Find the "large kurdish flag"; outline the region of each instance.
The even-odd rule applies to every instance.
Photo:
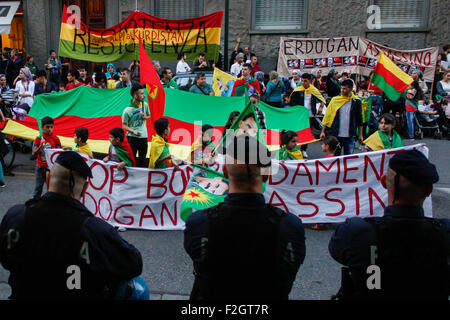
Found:
[[[76,15],[71,12],[64,5],[61,27],[59,47],[59,56],[95,62],[108,62],[122,60],[139,60],[138,47],[139,37],[143,40],[152,60],[175,61],[179,52],[184,51],[187,55],[187,60],[193,60],[197,58],[199,53],[203,52],[208,60],[216,60],[219,52],[220,36],[223,15],[223,11],[200,17],[181,20],[169,20],[149,15],[139,11],[134,12],[124,20],[115,26],[105,29],[97,29],[89,27],[78,19]]]
[[[395,101],[398,99],[413,81],[411,77],[400,69],[397,65],[383,53],[380,53],[378,61],[371,79],[371,82],[380,88],[390,100]]]
[[[21,121],[9,120],[3,132],[9,134],[31,140],[35,139],[39,134],[37,120],[49,116],[55,119],[54,133],[60,137],[63,146],[72,147],[75,129],[83,126],[89,128],[89,143],[93,152],[107,153],[109,145],[109,130],[114,127],[122,127],[121,117],[124,109],[131,104],[130,88],[116,89],[101,89],[82,86],[65,92],[42,94],[37,96],[28,117]],[[165,104],[164,117],[168,119],[170,124],[170,133],[169,140],[171,151],[175,156],[184,159],[189,158],[191,145],[198,137],[202,124],[211,124],[214,128],[214,141],[218,142],[221,136],[229,115],[233,111],[243,111],[245,107],[245,97],[224,97],[208,96],[172,89],[165,89]],[[278,149],[280,133],[282,129],[297,131],[299,138],[299,143],[312,142],[314,138],[309,127],[308,110],[302,106],[279,109],[260,102],[258,107],[265,112],[267,128],[266,141],[270,149]],[[154,130],[148,127],[149,141]]]

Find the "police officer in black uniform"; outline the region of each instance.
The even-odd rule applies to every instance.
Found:
[[[79,154],[71,151],[66,151],[59,155],[50,173],[49,191],[38,200],[30,200],[24,205],[17,205],[9,209],[4,217],[0,226],[0,261],[5,269],[10,271],[9,283],[12,289],[11,299],[103,299],[114,298],[118,288],[131,279],[142,273],[142,259],[139,251],[120,237],[117,231],[106,222],[96,217],[79,201],[87,188],[87,177],[92,177],[91,170]]]
[[[266,204],[262,191],[263,182],[267,181],[268,175],[260,170],[268,170],[270,165],[270,154],[265,146],[249,135],[244,134],[233,139],[226,149],[226,162],[223,166],[224,175],[229,181],[229,193],[223,203],[209,209],[195,212],[187,219],[184,237],[184,246],[194,263],[195,280],[191,296],[191,300],[258,299],[287,299],[298,270],[305,257],[305,241],[304,230],[301,220],[296,216]]]
[[[342,286],[336,298],[345,299],[448,299],[450,291],[450,219],[424,218],[423,202],[432,192],[433,186],[439,179],[436,169],[421,152],[414,150],[400,152],[390,159],[388,173],[381,177],[381,184],[387,189],[389,206],[385,208],[383,217],[375,218],[350,218],[338,226],[329,243],[329,252],[334,259],[345,266],[343,270]]]

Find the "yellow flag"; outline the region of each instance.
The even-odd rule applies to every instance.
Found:
[[[217,96],[231,96],[231,94],[233,87],[234,81],[238,80],[233,76],[217,68],[214,68],[213,80],[213,84],[212,86],[216,97]]]

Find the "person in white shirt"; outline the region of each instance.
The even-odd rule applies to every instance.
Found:
[[[32,75],[28,68],[22,68],[19,73],[20,80],[16,82],[16,90],[18,90],[19,99],[18,102],[19,107],[29,112],[32,106],[34,101],[33,96],[35,87],[35,83],[33,82]]]
[[[243,58],[244,60],[244,55],[243,53],[239,53],[236,57],[235,63],[231,66],[230,73],[232,75],[235,77],[238,77],[241,72],[242,68]]]
[[[180,52],[178,56],[178,61],[176,69],[176,74],[187,73],[191,72],[191,69],[185,60],[186,59],[186,55],[184,52]]]

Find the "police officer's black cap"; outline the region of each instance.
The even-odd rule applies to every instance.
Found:
[[[390,159],[389,163],[389,167],[397,173],[405,177],[409,180],[416,183],[423,184],[433,184],[437,182],[439,178],[435,165],[429,162],[429,161],[420,151],[414,150],[406,150],[408,151],[403,151],[395,155]]]
[[[226,149],[226,154],[231,157],[235,159],[239,162],[243,164],[253,164],[259,167],[267,167],[271,165],[271,155],[269,151],[265,145],[260,142],[255,138],[246,133],[238,136],[235,136],[232,140],[228,145]]]
[[[57,158],[55,162],[67,169],[72,170],[78,173],[84,177],[88,177],[93,178],[91,170],[84,159],[77,153],[73,151],[63,151]]]

